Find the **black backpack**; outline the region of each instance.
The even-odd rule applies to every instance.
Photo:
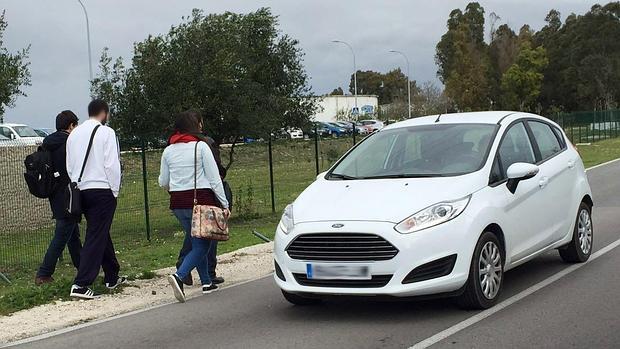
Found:
[[[49,198],[54,193],[56,180],[55,179],[51,152],[46,150],[41,145],[37,150],[37,151],[27,156],[24,162],[26,170],[24,177],[29,190],[31,194],[39,198]]]

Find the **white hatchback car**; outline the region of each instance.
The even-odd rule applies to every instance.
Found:
[[[278,226],[275,239],[275,280],[287,300],[295,304],[311,304],[331,295],[457,296],[460,304],[468,308],[486,308],[495,304],[501,291],[505,272],[551,249],[557,249],[566,262],[584,262],[589,258],[593,243],[592,195],[581,158],[558,125],[538,115],[514,112],[478,112],[423,117],[392,124],[366,138],[346,154],[327,172],[322,174],[286,209]]]

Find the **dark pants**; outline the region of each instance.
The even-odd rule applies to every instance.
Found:
[[[99,273],[100,268],[103,268],[104,274],[104,282],[109,283],[116,283],[118,276],[120,267],[115,255],[115,251],[110,234],[110,229],[113,219],[117,203],[116,199],[113,195],[111,190],[107,189],[89,189],[81,192],[82,208],[84,216],[87,222],[87,226],[84,244],[81,252],[79,269],[73,284],[84,287],[93,284]]]
[[[185,236],[184,241],[178,257],[178,260],[176,265],[177,269],[180,267],[185,257],[190,253],[192,249],[191,230],[191,223],[190,225],[190,229],[185,229],[184,226]],[[211,278],[216,278],[217,252],[217,241],[211,241],[210,247],[209,251],[207,255],[208,267],[208,271]],[[174,209],[177,219],[180,215]],[[189,211],[191,215],[191,210],[189,210]]]
[[[55,232],[42,262],[38,270],[37,275],[39,277],[51,277],[55,270],[58,260],[67,245],[74,266],[78,269],[80,262],[80,252],[82,248],[79,232],[79,225],[75,219],[57,219],[55,225]]]

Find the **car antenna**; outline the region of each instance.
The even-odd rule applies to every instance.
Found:
[[[439,122],[440,120],[440,118],[442,114],[439,114],[436,120],[435,119],[435,123]]]

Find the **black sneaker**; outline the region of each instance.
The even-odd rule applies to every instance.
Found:
[[[221,284],[225,281],[223,277],[219,276],[215,277],[211,277],[211,279],[212,283],[218,285],[216,284]]]
[[[87,287],[83,287],[76,285],[72,285],[70,295],[70,297],[84,299],[90,300],[91,299],[99,298],[100,296],[95,294],[94,291]]]
[[[168,280],[173,289],[174,295],[179,302],[184,303],[186,300],[185,295],[183,289],[183,283],[181,279],[175,274],[172,274],[168,276]]]
[[[127,278],[125,277],[118,277],[115,283],[105,283],[105,287],[109,289],[109,290],[113,290],[114,289],[120,285],[125,283],[127,282]]]
[[[204,294],[208,294],[217,290],[218,288],[218,286],[216,284],[212,283],[208,285],[203,285],[202,288],[202,293]]]

